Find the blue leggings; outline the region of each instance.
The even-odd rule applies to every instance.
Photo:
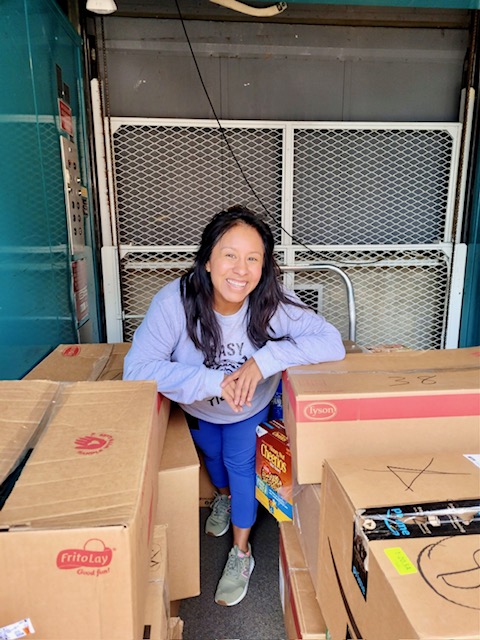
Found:
[[[231,518],[234,525],[241,528],[250,528],[255,522],[258,503],[255,497],[255,482],[256,428],[258,424],[268,419],[269,405],[250,418],[231,424],[217,424],[194,418],[187,415],[187,419],[194,442],[203,453],[206,468],[214,486],[218,488],[230,487],[231,501]]]

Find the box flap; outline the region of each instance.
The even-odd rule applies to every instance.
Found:
[[[112,349],[110,357],[97,379],[100,380],[122,380],[123,376],[124,359],[131,346],[131,343],[116,343],[111,345]]]
[[[311,365],[305,365],[288,368],[289,372],[301,374],[326,373],[370,372],[413,371],[421,370],[450,371],[456,369],[480,369],[480,345],[476,347],[448,349],[403,351],[391,353],[348,353],[343,360]]]
[[[117,343],[111,344],[99,343],[87,344],[61,344],[26,375],[23,379],[39,379],[65,381],[121,380],[123,373],[123,360],[131,345],[130,343]]]
[[[33,381],[28,383],[17,381],[0,381],[0,484],[13,472],[28,450],[32,446],[39,435],[43,419],[52,407],[52,403],[59,388],[57,383],[45,381]]]
[[[168,423],[165,438],[160,465],[160,471],[165,471],[169,469],[183,468],[188,466],[199,467],[200,462],[183,412],[178,405],[172,404]]]
[[[480,469],[470,457],[457,453],[437,453],[430,455],[389,455],[330,459],[325,462],[335,473],[355,509],[404,505],[415,503],[426,503],[456,500],[478,499],[480,495]]]
[[[128,524],[134,516],[140,494],[151,429],[158,419],[156,386],[154,382],[135,382],[114,381],[110,382],[81,382],[64,384],[46,428],[0,514],[0,527],[15,527],[52,528]],[[32,382],[20,381],[26,390]]]
[[[294,569],[307,569],[307,565],[302,550],[300,543],[293,525],[291,522],[279,522],[280,535],[280,559],[283,563],[285,574]]]
[[[407,393],[436,394],[440,391],[472,390],[478,394],[480,386],[480,348],[471,349],[462,349],[402,352],[390,354],[347,354],[344,360],[314,365],[287,368],[285,384],[294,390],[297,399],[314,397],[320,394],[344,394],[348,395],[373,394],[403,395]]]

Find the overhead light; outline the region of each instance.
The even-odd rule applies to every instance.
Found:
[[[238,0],[209,0],[213,3],[247,15],[258,17],[271,17],[277,15],[282,12],[287,8],[287,2],[279,2],[270,6],[262,8],[253,7]]]
[[[117,6],[114,0],[87,0],[86,7],[87,10],[100,15],[105,15],[113,13],[117,10]]]

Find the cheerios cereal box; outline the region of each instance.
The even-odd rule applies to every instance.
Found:
[[[278,420],[271,421],[259,424],[256,430],[257,435],[256,454],[256,499],[279,521],[291,521],[293,516],[292,493],[292,467],[290,449],[287,435],[282,421]]]

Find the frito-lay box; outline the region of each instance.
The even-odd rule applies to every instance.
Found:
[[[292,521],[292,473],[290,449],[285,429],[282,421],[272,420],[258,425],[256,431],[257,436],[256,451],[256,499],[279,521]]]
[[[27,620],[35,637],[44,640],[131,640],[142,636],[158,485],[158,469],[168,414],[167,401],[159,396],[154,382],[115,381],[62,383],[34,380],[0,381],[0,455],[2,474],[2,495],[0,515],[0,629],[21,620]]]
[[[288,368],[283,375],[284,422],[289,439],[296,479],[300,484],[321,483],[324,459],[353,455],[380,455],[392,452],[403,453],[431,453],[454,450],[459,452],[480,450],[480,347],[473,348],[385,353],[349,353],[342,361]]]
[[[409,456],[403,455],[327,459],[321,490],[319,557],[316,593],[331,639],[394,640],[474,640],[480,638],[480,454],[436,453]]]

